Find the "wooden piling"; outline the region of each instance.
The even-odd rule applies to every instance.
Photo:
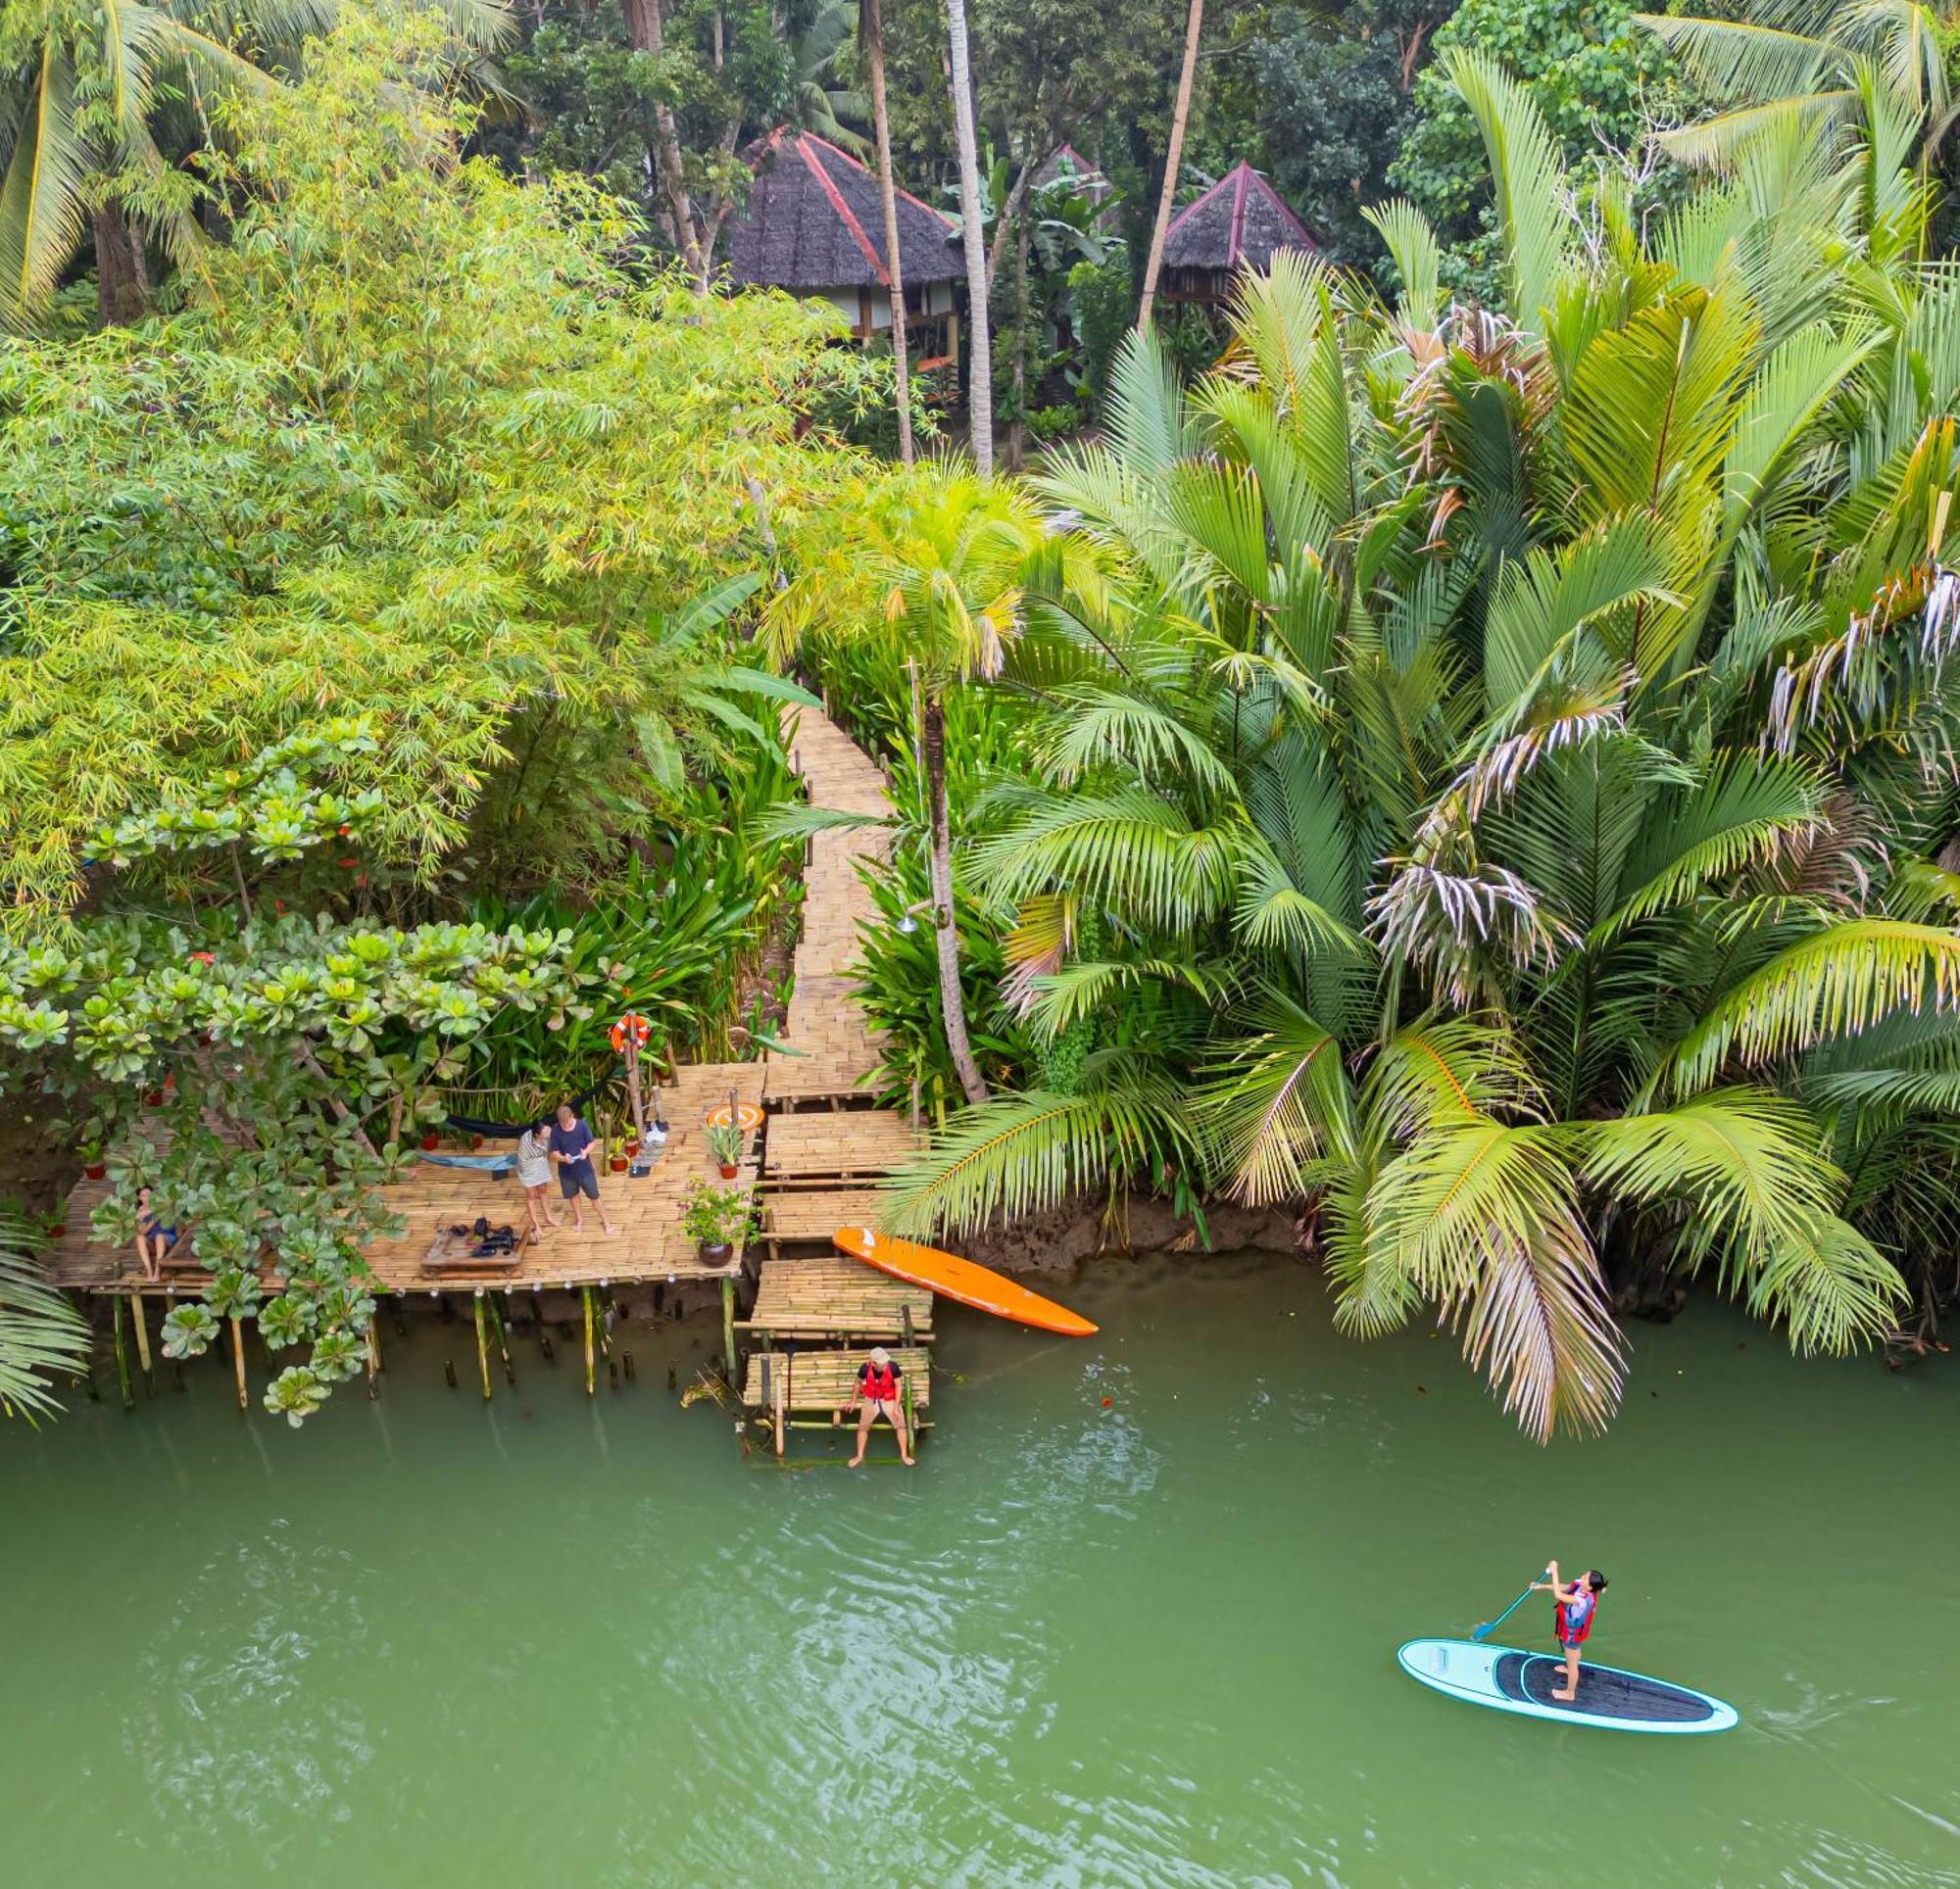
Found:
[[[594,1305],[591,1286],[587,1285],[581,1288],[584,1318],[584,1339],[585,1380],[588,1396],[594,1395],[595,1389]]]
[[[739,1381],[735,1350],[735,1297],[733,1278],[724,1278],[721,1283],[723,1321],[725,1374],[729,1384],[735,1387]]]
[[[514,1370],[509,1342],[507,1322],[499,1307],[495,1294],[491,1293],[487,1297],[487,1308],[492,1330],[495,1336],[507,1378],[507,1383],[512,1387],[515,1387]]]
[[[233,1317],[230,1322],[235,1380],[240,1411],[249,1410],[249,1397],[244,1349],[243,1323],[241,1318]]]
[[[490,1400],[492,1393],[489,1368],[487,1338],[482,1289],[478,1287],[473,1295],[473,1317],[482,1394],[486,1402]]]
[[[115,1293],[112,1297],[114,1346],[122,1402],[125,1409],[133,1408],[134,1400],[132,1383],[126,1355],[124,1326],[125,1312],[122,1295]]]
[[[138,1361],[144,1376],[148,1394],[154,1397],[155,1391],[154,1366],[148,1338],[143,1296],[139,1290],[130,1295]]]
[[[368,1389],[371,1400],[378,1396],[378,1378],[382,1368],[378,1332],[378,1311],[370,1318],[366,1336]]]

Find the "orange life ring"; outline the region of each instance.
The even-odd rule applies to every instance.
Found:
[[[636,1046],[644,1047],[650,1040],[651,1030],[648,1020],[637,1013],[627,1012],[611,1028],[610,1039],[614,1051],[623,1055],[629,1032]]]

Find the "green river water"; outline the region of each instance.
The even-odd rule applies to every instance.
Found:
[[[1063,1290],[1104,1332],[1071,1345],[955,1311],[943,1317],[937,1429],[915,1472],[744,1468],[724,1413],[673,1408],[662,1347],[695,1361],[719,1345],[718,1320],[621,1330],[639,1380],[587,1402],[568,1345],[552,1367],[520,1339],[517,1388],[481,1403],[466,1325],[393,1337],[380,1400],[352,1387],[301,1433],[238,1413],[220,1364],[136,1409],[81,1402],[52,1430],[0,1436],[0,1493],[8,1523],[0,1720],[0,1855],[17,1885],[533,1884],[1960,1883],[1960,1692],[1955,1689],[1959,1371],[1794,1362],[1772,1333],[1708,1301],[1668,1329],[1640,1328],[1625,1414],[1606,1439],[1541,1450],[1521,1440],[1445,1339],[1420,1332],[1367,1347],[1334,1333],[1318,1278],[1281,1261],[1108,1263]],[[1726,1737],[1675,1740],[1548,1726],[1443,1700],[1397,1672],[1396,1643],[1489,1619],[1550,1554],[1611,1575],[1592,1648],[1604,1660],[1698,1684],[1737,1703],[1745,1722]],[[1537,1600],[1499,1636],[1541,1646],[1548,1624]]]

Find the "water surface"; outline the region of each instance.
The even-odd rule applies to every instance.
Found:
[[[953,1311],[943,1318],[937,1429],[915,1472],[744,1468],[724,1414],[673,1408],[662,1347],[694,1362],[719,1342],[715,1321],[622,1329],[640,1380],[587,1403],[568,1346],[553,1367],[521,1339],[517,1388],[481,1403],[466,1326],[393,1337],[383,1397],[345,1392],[302,1433],[237,1413],[221,1364],[137,1409],[80,1403],[52,1430],[0,1435],[6,1680],[0,1686],[0,1813],[11,1881],[40,1884],[779,1884],[1960,1883],[1957,1372],[1796,1363],[1767,1332],[1709,1302],[1668,1329],[1641,1328],[1625,1416],[1605,1440],[1541,1450],[1521,1440],[1444,1339],[1421,1332],[1366,1347],[1334,1333],[1317,1278],[1280,1261],[1106,1264],[1061,1294],[1105,1325],[1102,1338],[1071,1345]],[[1602,1659],[1700,1685],[1737,1703],[1745,1724],[1729,1736],[1676,1741],[1547,1726],[1445,1701],[1398,1674],[1396,1644],[1489,1619],[1550,1553],[1611,1576],[1592,1644]],[[1511,1621],[1537,1646],[1548,1627],[1537,1601]]]

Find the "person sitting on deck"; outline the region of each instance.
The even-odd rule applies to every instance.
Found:
[[[1553,1689],[1550,1697],[1564,1704],[1576,1701],[1583,1645],[1589,1635],[1596,1614],[1597,1597],[1608,1584],[1605,1576],[1594,1569],[1570,1583],[1560,1581],[1556,1560],[1548,1563],[1548,1579],[1534,1584],[1534,1591],[1548,1590],[1555,1596],[1555,1636],[1565,1658],[1566,1690]]]
[[[589,1126],[568,1103],[560,1105],[549,1137],[551,1160],[557,1168],[563,1196],[573,1203],[575,1231],[585,1232],[584,1202],[587,1197],[597,1205],[602,1229],[609,1236],[617,1235],[602,1201],[596,1168],[590,1152],[597,1138]]]
[[[552,1178],[551,1121],[541,1120],[526,1129],[518,1138],[515,1161],[517,1176],[524,1188],[531,1230],[539,1236],[546,1235],[548,1229],[563,1226],[563,1217],[549,1209],[546,1190]]]
[[[907,1466],[914,1464],[900,1396],[903,1373],[883,1347],[874,1347],[858,1373],[859,1415],[856,1452],[849,1467],[860,1467],[873,1421],[882,1413],[896,1431],[903,1462]]]
[[[159,1281],[162,1260],[178,1239],[178,1228],[163,1225],[155,1209],[151,1188],[146,1185],[138,1187],[136,1197],[138,1228],[135,1244],[146,1280]]]

